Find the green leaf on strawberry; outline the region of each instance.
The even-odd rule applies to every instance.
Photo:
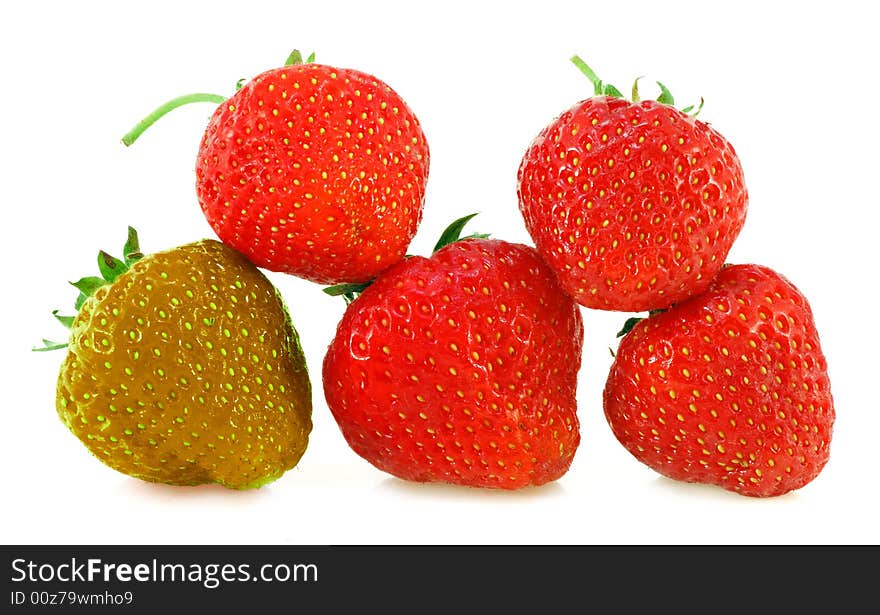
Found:
[[[458,219],[449,224],[443,232],[433,248],[432,252],[435,252],[449,244],[462,239],[461,234],[467,223],[477,215],[477,213],[473,213]],[[490,234],[482,233],[475,233],[464,237],[464,239],[475,238],[488,238]]]

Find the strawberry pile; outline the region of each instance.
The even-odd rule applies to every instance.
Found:
[[[121,260],[99,252],[100,276],[77,280],[76,316],[57,316],[71,331],[66,343],[47,342],[41,350],[68,349],[57,383],[57,413],[73,434],[105,465],[139,479],[178,485],[213,483],[236,489],[260,487],[295,467],[306,450],[312,426],[312,385],[289,309],[262,269],[289,274],[323,286],[348,304],[323,359],[321,378],[327,407],[351,450],[377,469],[405,480],[511,490],[553,482],[568,473],[581,441],[579,415],[601,404],[611,433],[635,459],[672,480],[716,485],[747,497],[779,496],[813,482],[828,462],[835,413],[826,364],[809,302],[792,282],[763,264],[730,264],[726,258],[745,223],[749,199],[742,165],[732,144],[715,128],[696,118],[703,106],[679,110],[662,82],[657,100],[641,100],[636,79],[629,100],[575,55],[573,62],[593,84],[594,94],[561,112],[527,145],[516,174],[519,209],[534,247],[480,234],[461,236],[470,215],[451,223],[427,257],[406,253],[422,219],[431,154],[418,117],[399,94],[379,78],[357,70],[320,64],[294,50],[285,64],[239,84],[233,95],[189,94],[163,104],[124,136],[129,146],[156,120],[184,103],[207,102],[218,105],[201,137],[195,168],[195,197],[216,236],[144,256],[132,229]],[[584,333],[581,308],[645,314],[627,319],[600,400],[576,400]]]
[[[662,475],[681,481],[712,484],[746,496],[778,496],[811,482],[827,463],[835,415],[825,360],[808,300],[782,275],[758,264],[730,265],[725,260],[744,223],[749,202],[742,167],[734,148],[718,131],[695,117],[702,108],[677,110],[672,95],[661,82],[658,100],[639,100],[637,79],[627,101],[616,87],[603,82],[578,56],[571,58],[594,85],[594,96],[572,106],[547,125],[527,148],[518,171],[519,206],[530,235],[565,290],[583,306],[603,310],[648,311],[648,319],[628,319],[603,392],[604,415],[616,438],[635,458]]]

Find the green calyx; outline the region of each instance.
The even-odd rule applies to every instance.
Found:
[[[598,96],[602,95],[623,98],[621,92],[613,85],[604,83],[597,75],[578,55],[574,55],[570,59],[573,64],[589,79],[594,86],[594,95]]]
[[[613,85],[602,81],[589,65],[584,62],[579,56],[575,55],[569,59],[590,81],[594,87],[594,96],[606,96],[618,98],[625,98],[621,92]],[[655,81],[661,92],[655,100],[660,103],[675,106],[674,97],[668,88],[661,81]],[[699,105],[691,105],[681,109],[682,112],[696,117],[703,108],[704,101],[701,97]],[[638,83],[642,76],[634,80],[631,90],[631,102],[638,102],[642,99],[639,92]]]
[[[69,283],[80,291],[74,303],[74,308],[78,312],[84,302],[100,288],[115,281],[120,275],[129,269],[132,264],[144,256],[140,249],[138,236],[136,230],[132,227],[128,227],[127,238],[123,248],[123,258],[119,259],[102,250],[99,251],[97,259],[100,276],[87,276]],[[32,351],[45,351],[61,349],[67,346],[67,342],[54,342],[43,338],[43,346],[34,347]],[[61,315],[57,309],[51,313],[65,328],[70,329],[76,316]]]
[[[364,290],[372,284],[372,279],[371,281],[360,283],[343,283],[323,288],[323,292],[331,296],[342,296],[345,301],[346,305],[348,305],[354,301]]]
[[[478,213],[474,213],[460,218],[454,221],[442,232],[440,237],[434,247],[432,253],[436,252],[445,246],[460,240],[475,238],[488,238],[490,234],[474,233],[461,238],[461,233],[468,222],[475,217]]]
[[[300,65],[306,63],[314,63],[315,59],[315,54],[313,51],[304,62],[300,50],[294,49],[288,57],[284,65],[287,66],[296,65]]]
[[[633,329],[637,323],[645,319],[647,317],[639,316],[637,317],[629,317],[624,323],[620,331],[616,335],[617,338],[623,337]],[[647,318],[665,312],[667,309],[657,309],[649,311]]]
[[[491,235],[482,233],[474,233],[461,238],[461,233],[468,222],[478,214],[474,213],[457,219],[448,225],[444,230],[433,248],[432,253],[436,252],[442,248],[450,244],[460,240],[476,238],[487,238]],[[371,285],[374,280],[362,283],[346,283],[325,287],[322,291],[331,296],[342,296],[347,305],[351,304],[365,289]],[[412,255],[406,255],[407,258]]]
[[[620,330],[616,335],[617,338],[623,337],[631,331],[637,323],[644,319],[643,317],[629,317],[624,323]]]
[[[137,232],[134,228],[129,226],[125,243],[123,247],[123,259],[119,259],[102,250],[99,251],[97,259],[100,276],[92,276],[84,277],[70,284],[79,289],[80,293],[75,303],[75,309],[79,309],[87,298],[92,296],[98,288],[114,281],[134,263],[144,256],[140,249],[139,241]]]
[[[225,102],[229,97],[210,93],[193,93],[174,98],[164,103],[155,109],[135,125],[122,137],[121,142],[126,146],[130,146],[151,126],[162,117],[173,110],[191,103],[207,102],[219,105]],[[285,66],[295,65],[314,62],[315,54],[311,53],[304,62],[300,50],[293,50],[285,62]],[[235,86],[235,91],[239,90],[247,80],[243,78],[238,80]]]

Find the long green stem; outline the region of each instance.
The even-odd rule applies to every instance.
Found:
[[[570,59],[573,64],[590,80],[594,87],[594,95],[597,96],[605,95],[610,97],[623,98],[622,93],[614,86],[608,83],[604,83],[588,65],[578,56],[574,55]]]
[[[122,138],[122,143],[127,146],[131,145],[143,132],[159,119],[169,112],[183,105],[196,102],[211,102],[216,104],[220,104],[227,100],[227,97],[208,93],[194,93],[175,98],[165,103],[157,108],[138,123],[127,133]]]
[[[594,86],[594,94],[598,96],[603,94],[603,83],[596,74],[578,55],[573,55],[570,60],[591,82]]]

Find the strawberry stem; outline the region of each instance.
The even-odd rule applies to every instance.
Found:
[[[192,93],[174,98],[161,105],[139,122],[120,139],[125,146],[133,144],[140,136],[146,130],[159,119],[174,109],[187,104],[198,102],[211,102],[219,105],[226,101],[229,97],[208,93]],[[295,49],[290,54],[285,62],[285,66],[296,65],[315,62],[315,52],[311,53],[304,61],[300,51]],[[238,80],[235,87],[237,92],[247,80],[243,78]]]
[[[594,86],[594,94],[598,96],[603,94],[602,82],[597,75],[578,55],[574,55],[570,59],[573,64],[589,79]]]
[[[570,59],[573,64],[590,80],[594,87],[594,95],[599,96],[604,95],[619,98],[623,97],[622,93],[614,86],[603,82],[597,75],[578,55],[574,55]]]
[[[226,101],[226,97],[214,94],[206,93],[193,93],[175,98],[161,105],[139,122],[128,132],[123,136],[121,140],[124,145],[129,146],[137,140],[141,134],[159,119],[171,111],[181,106],[192,103],[199,102],[211,102],[216,104],[220,104]]]

